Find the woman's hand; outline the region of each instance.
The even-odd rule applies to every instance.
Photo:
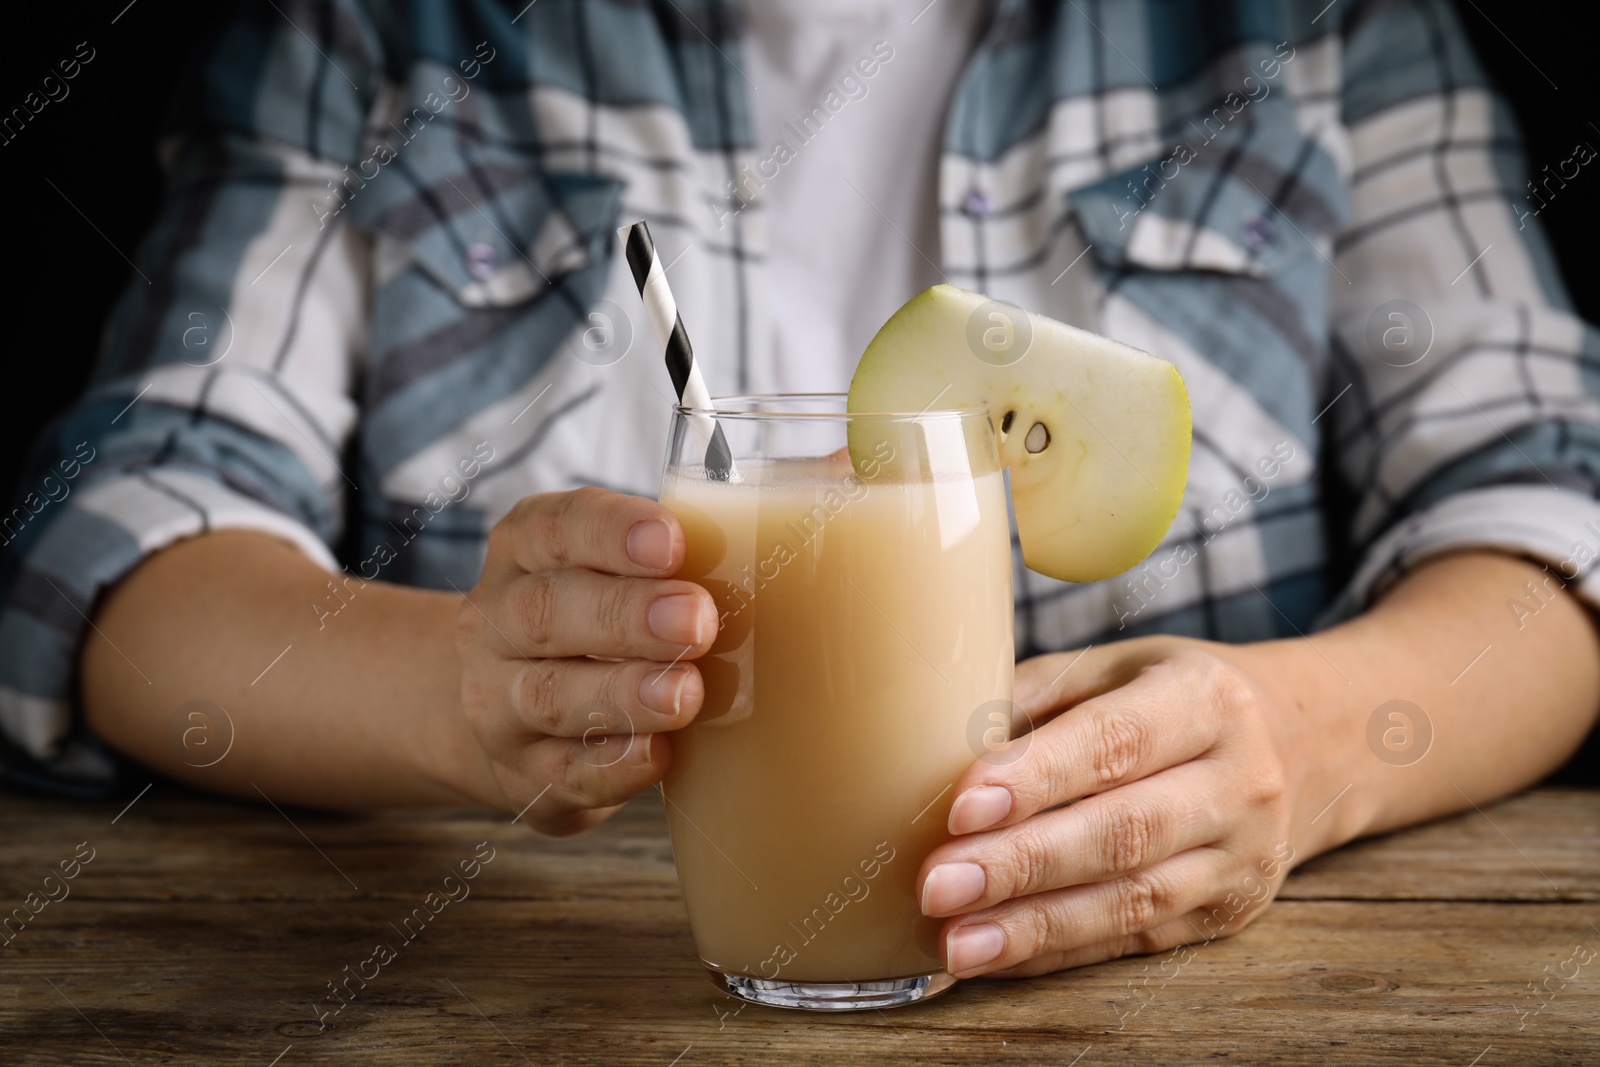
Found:
[[[1013,724],[1013,740],[978,759],[956,783],[949,827],[956,837],[930,853],[918,876],[924,912],[942,918],[945,966],[955,976],[1024,976],[1236,934],[1271,901],[1291,865],[1365,834],[1383,832],[1492,801],[1548,775],[1578,747],[1600,708],[1600,633],[1590,612],[1535,563],[1489,552],[1465,552],[1427,561],[1398,581],[1366,612],[1308,638],[1235,645],[1159,636],[1033,659],[1017,666],[1015,701],[1026,721]],[[1402,761],[1374,746],[1389,702],[1404,699],[1429,726],[1429,746]],[[1507,610],[1507,602],[1523,600],[1541,582],[1537,624]]]
[[[1298,708],[1282,706],[1240,663],[1250,661],[1242,649],[1183,639],[1150,637],[1077,653],[1042,656],[1018,665],[1015,702],[1034,728],[989,753],[958,780],[949,822],[955,839],[934,850],[922,866],[918,885],[925,914],[949,918],[941,932],[946,969],[956,976],[1028,976],[1237,933],[1271,901],[1296,855],[1291,830],[1303,769]]]
[[[661,779],[671,759],[663,733],[691,722],[702,704],[704,685],[692,660],[711,647],[719,622],[711,596],[695,583],[671,579],[685,559],[684,531],[669,510],[648,499],[589,488],[524,498],[491,532],[483,575],[457,613],[456,644],[461,664],[461,697],[468,724],[491,762],[499,793],[490,798],[508,812],[529,806],[524,820],[547,834],[573,833],[601,821],[625,800]]]

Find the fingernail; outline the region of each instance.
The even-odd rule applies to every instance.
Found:
[[[964,791],[954,800],[948,822],[949,831],[953,834],[971,833],[989,828],[1003,820],[1011,812],[1012,800],[1010,792],[1003,787],[991,786],[978,786]]]
[[[990,923],[978,923],[959,927],[950,933],[947,940],[947,969],[950,974],[958,976],[989,963],[999,957],[1005,948],[1005,935],[998,925]]]
[[[641,703],[647,708],[669,718],[675,718],[681,711],[684,687],[690,672],[688,668],[678,667],[662,671],[651,671],[641,680],[638,693]]]
[[[630,738],[628,751],[625,756],[626,761],[632,766],[643,766],[649,764],[651,757],[651,743],[654,735],[646,733],[647,734],[635,734]]]
[[[669,525],[662,518],[637,521],[627,533],[626,546],[629,557],[637,565],[654,570],[664,570],[672,563],[673,533]]]
[[[963,907],[981,898],[986,888],[986,873],[980,865],[966,862],[940,864],[930,871],[924,883],[922,898],[922,912],[929,916],[944,914]]]
[[[706,615],[703,598],[692,594],[675,594],[658,599],[650,607],[648,613],[648,628],[658,639],[676,644],[696,645],[701,643],[705,629]]]

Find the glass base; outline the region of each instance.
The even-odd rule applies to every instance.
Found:
[[[944,971],[916,977],[867,982],[791,982],[754,978],[711,970],[709,974],[713,983],[724,992],[748,1002],[770,1007],[817,1011],[855,1011],[903,1006],[930,998],[946,991],[956,983],[956,979]]]

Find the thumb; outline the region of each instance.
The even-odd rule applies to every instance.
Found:
[[[1137,674],[1139,657],[1130,656],[1121,646],[1090,646],[1086,648],[1038,656],[1017,664],[1012,699],[1034,728],[1078,704],[1124,685]]]

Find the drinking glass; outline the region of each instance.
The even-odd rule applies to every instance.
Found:
[[[711,592],[721,619],[716,643],[694,663],[706,684],[704,704],[693,724],[670,736],[674,757],[663,787],[674,855],[699,956],[720,989],[748,1001],[779,1007],[845,1010],[904,1005],[942,992],[956,981],[939,966],[938,921],[921,916],[915,886],[919,865],[947,835],[953,783],[974,760],[1006,737],[1014,663],[1011,552],[1005,491],[992,426],[983,410],[847,414],[843,394],[719,397],[715,410],[675,409],[661,498],[686,530],[687,560],[680,574]],[[722,430],[733,458],[732,471],[705,464],[712,419]]]

